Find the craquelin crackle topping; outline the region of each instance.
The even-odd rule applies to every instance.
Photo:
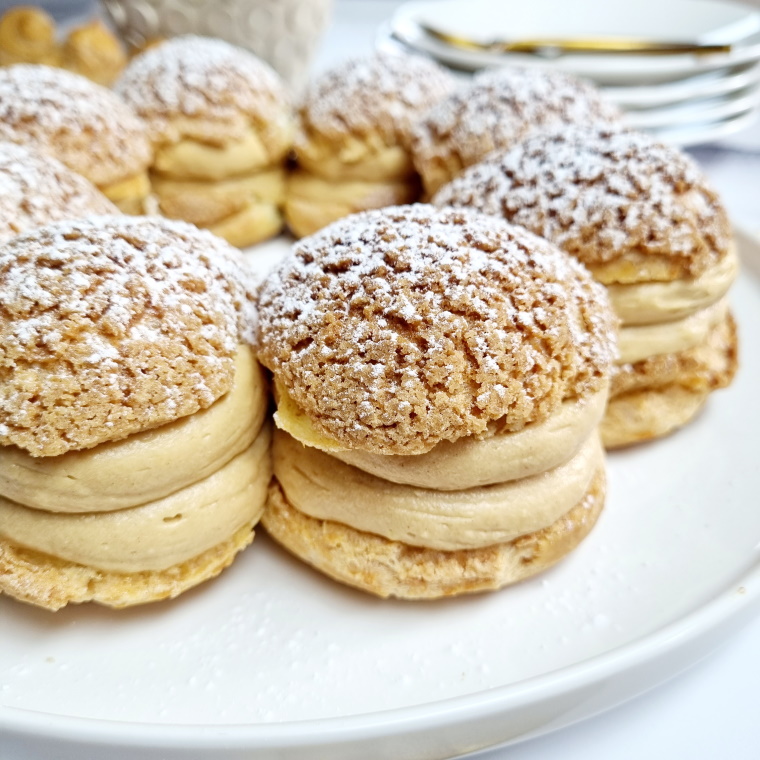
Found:
[[[0,241],[6,240],[21,232],[59,220],[82,217],[92,214],[103,214],[118,213],[118,209],[87,180],[70,170],[56,159],[30,150],[23,146],[10,143],[0,143]]]
[[[664,256],[677,262],[686,276],[698,276],[728,254],[731,227],[721,202],[691,158],[675,148],[658,143],[653,137],[637,132],[599,127],[572,127],[534,135],[507,153],[496,153],[451,182],[434,197],[436,205],[469,206],[523,226],[548,239],[590,266],[617,260],[631,253]]]
[[[85,448],[164,424],[209,406],[232,386],[236,345],[252,339],[254,315],[251,286],[238,253],[225,242],[190,225],[161,219],[107,216],[82,221],[64,222],[16,237],[0,249],[0,445],[17,445],[35,456],[50,456]]]
[[[557,124],[576,124],[620,121],[620,113],[617,107],[607,102],[593,85],[561,72],[518,67],[507,67],[478,74],[468,86],[457,90],[429,111],[413,130],[412,151],[417,169],[424,178],[436,164],[456,166],[457,171],[478,162],[493,150],[511,148],[533,131]]]
[[[20,64],[0,69],[0,139],[29,145],[54,157],[98,186],[109,185],[144,171],[150,162],[152,154],[144,124],[117,95],[81,76],[62,70],[40,65]]]
[[[114,88],[149,125],[156,138],[173,142],[181,137],[176,130],[187,132],[188,124],[175,128],[174,123],[180,120],[202,120],[207,128],[214,124],[220,138],[234,139],[242,137],[252,124],[263,129],[290,128],[290,105],[283,83],[270,66],[249,52],[218,39],[189,35],[174,38],[149,49],[132,60]]]
[[[305,96],[300,112],[303,129],[307,132],[314,132],[329,140],[340,140],[347,135],[361,136],[378,131],[387,144],[407,144],[412,126],[421,115],[448,94],[455,87],[452,77],[433,62],[419,56],[377,54],[370,57],[349,59],[326,73],[314,82]]]
[[[362,213],[349,217],[296,244],[290,257],[265,280],[260,293],[257,344],[261,361],[273,371],[276,379],[320,431],[350,448],[390,454],[424,453],[441,440],[454,440],[467,435],[488,435],[489,422],[499,420],[503,430],[515,430],[548,416],[565,398],[583,398],[600,388],[609,372],[614,348],[614,318],[605,292],[575,260],[531,233],[469,210],[437,209],[423,204]]]

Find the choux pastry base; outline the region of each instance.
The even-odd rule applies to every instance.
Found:
[[[289,504],[276,480],[270,487],[269,499],[261,522],[274,539],[299,558],[334,579],[384,598],[429,599],[496,589],[523,580],[548,568],[574,549],[590,532],[603,508],[606,482],[604,471],[599,469],[583,499],[564,516],[545,529],[518,538],[510,542],[482,548],[449,552],[412,546],[360,531],[339,523],[315,519],[300,512]]]
[[[700,410],[712,391],[728,386],[735,375],[738,365],[738,340],[735,321],[730,313],[724,323],[715,328],[704,344],[688,351],[658,356],[621,368],[613,375],[611,397],[600,428],[604,445],[608,450],[664,436],[688,423]]]
[[[97,602],[108,607],[119,608],[173,598],[204,581],[214,577],[231,564],[237,554],[251,543],[254,537],[253,525],[247,525],[239,530],[228,540],[188,561],[165,570],[123,574],[99,570],[58,559],[0,540],[0,590],[20,600],[50,610],[58,610],[70,603]]]

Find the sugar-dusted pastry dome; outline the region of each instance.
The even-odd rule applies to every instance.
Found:
[[[198,139],[213,145],[243,139],[251,131],[257,134],[266,156],[260,161],[264,165],[279,161],[289,149],[292,136],[292,120],[289,100],[283,83],[271,67],[251,53],[218,39],[188,35],[174,38],[150,48],[132,60],[116,84],[116,90],[133,109],[146,121],[156,142],[172,144],[184,138]]]
[[[14,238],[0,248],[0,286],[4,316],[0,324],[0,445],[14,444],[37,456],[53,456],[70,450],[87,448],[158,426],[208,407],[232,387],[236,346],[250,338],[253,316],[251,289],[237,252],[217,237],[186,224],[157,219],[112,216],[55,224]]]
[[[337,222],[295,245],[291,254],[265,282],[260,293],[257,344],[261,361],[274,372],[275,381],[318,430],[349,448],[392,454],[423,453],[441,441],[486,433],[489,421],[503,420],[505,429],[516,430],[531,422],[546,418],[564,399],[589,395],[605,384],[612,358],[614,321],[605,292],[576,261],[547,242],[519,228],[469,210],[437,209],[426,204],[360,213]]]
[[[561,72],[518,67],[510,67],[482,73],[476,76],[469,85],[456,91],[428,112],[415,128],[412,143],[412,151],[416,168],[422,177],[426,191],[431,194],[467,167],[480,161],[491,151],[511,148],[533,132],[557,125],[617,122],[621,118],[618,109],[604,99],[601,93],[591,84]]]
[[[496,153],[458,177],[435,196],[435,205],[472,207],[523,226],[557,244],[589,266],[602,281],[670,280],[700,275],[728,254],[731,239],[729,219],[721,201],[693,160],[684,153],[643,133],[603,127],[577,126],[536,134],[508,152]]]
[[[0,241],[6,240],[21,232],[59,220],[83,217],[94,214],[116,214],[119,210],[87,180],[69,169],[59,161],[51,157],[17,144],[0,142]]]
[[[81,76],[63,70],[40,65],[17,64],[0,70],[0,139],[26,144],[55,157],[71,169],[99,186],[111,185],[144,172],[151,159],[151,149],[144,124],[120,98],[109,90]]]

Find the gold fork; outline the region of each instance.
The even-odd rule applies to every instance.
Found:
[[[658,42],[635,38],[619,37],[593,37],[565,39],[559,38],[547,38],[525,39],[512,41],[496,40],[481,42],[442,31],[422,22],[417,22],[420,29],[430,36],[455,47],[471,50],[493,53],[528,53],[554,57],[568,53],[627,54],[669,55],[678,54],[691,54],[702,55],[731,52],[732,48],[731,44],[706,44],[683,42]]]

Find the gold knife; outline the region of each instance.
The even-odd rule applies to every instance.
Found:
[[[439,30],[423,22],[416,22],[420,29],[430,36],[454,47],[470,50],[493,53],[527,53],[555,57],[568,53],[672,55],[677,54],[689,54],[702,55],[731,52],[732,48],[731,44],[705,44],[686,42],[663,42],[615,36],[606,37],[521,39],[512,41],[496,40],[481,42]]]

